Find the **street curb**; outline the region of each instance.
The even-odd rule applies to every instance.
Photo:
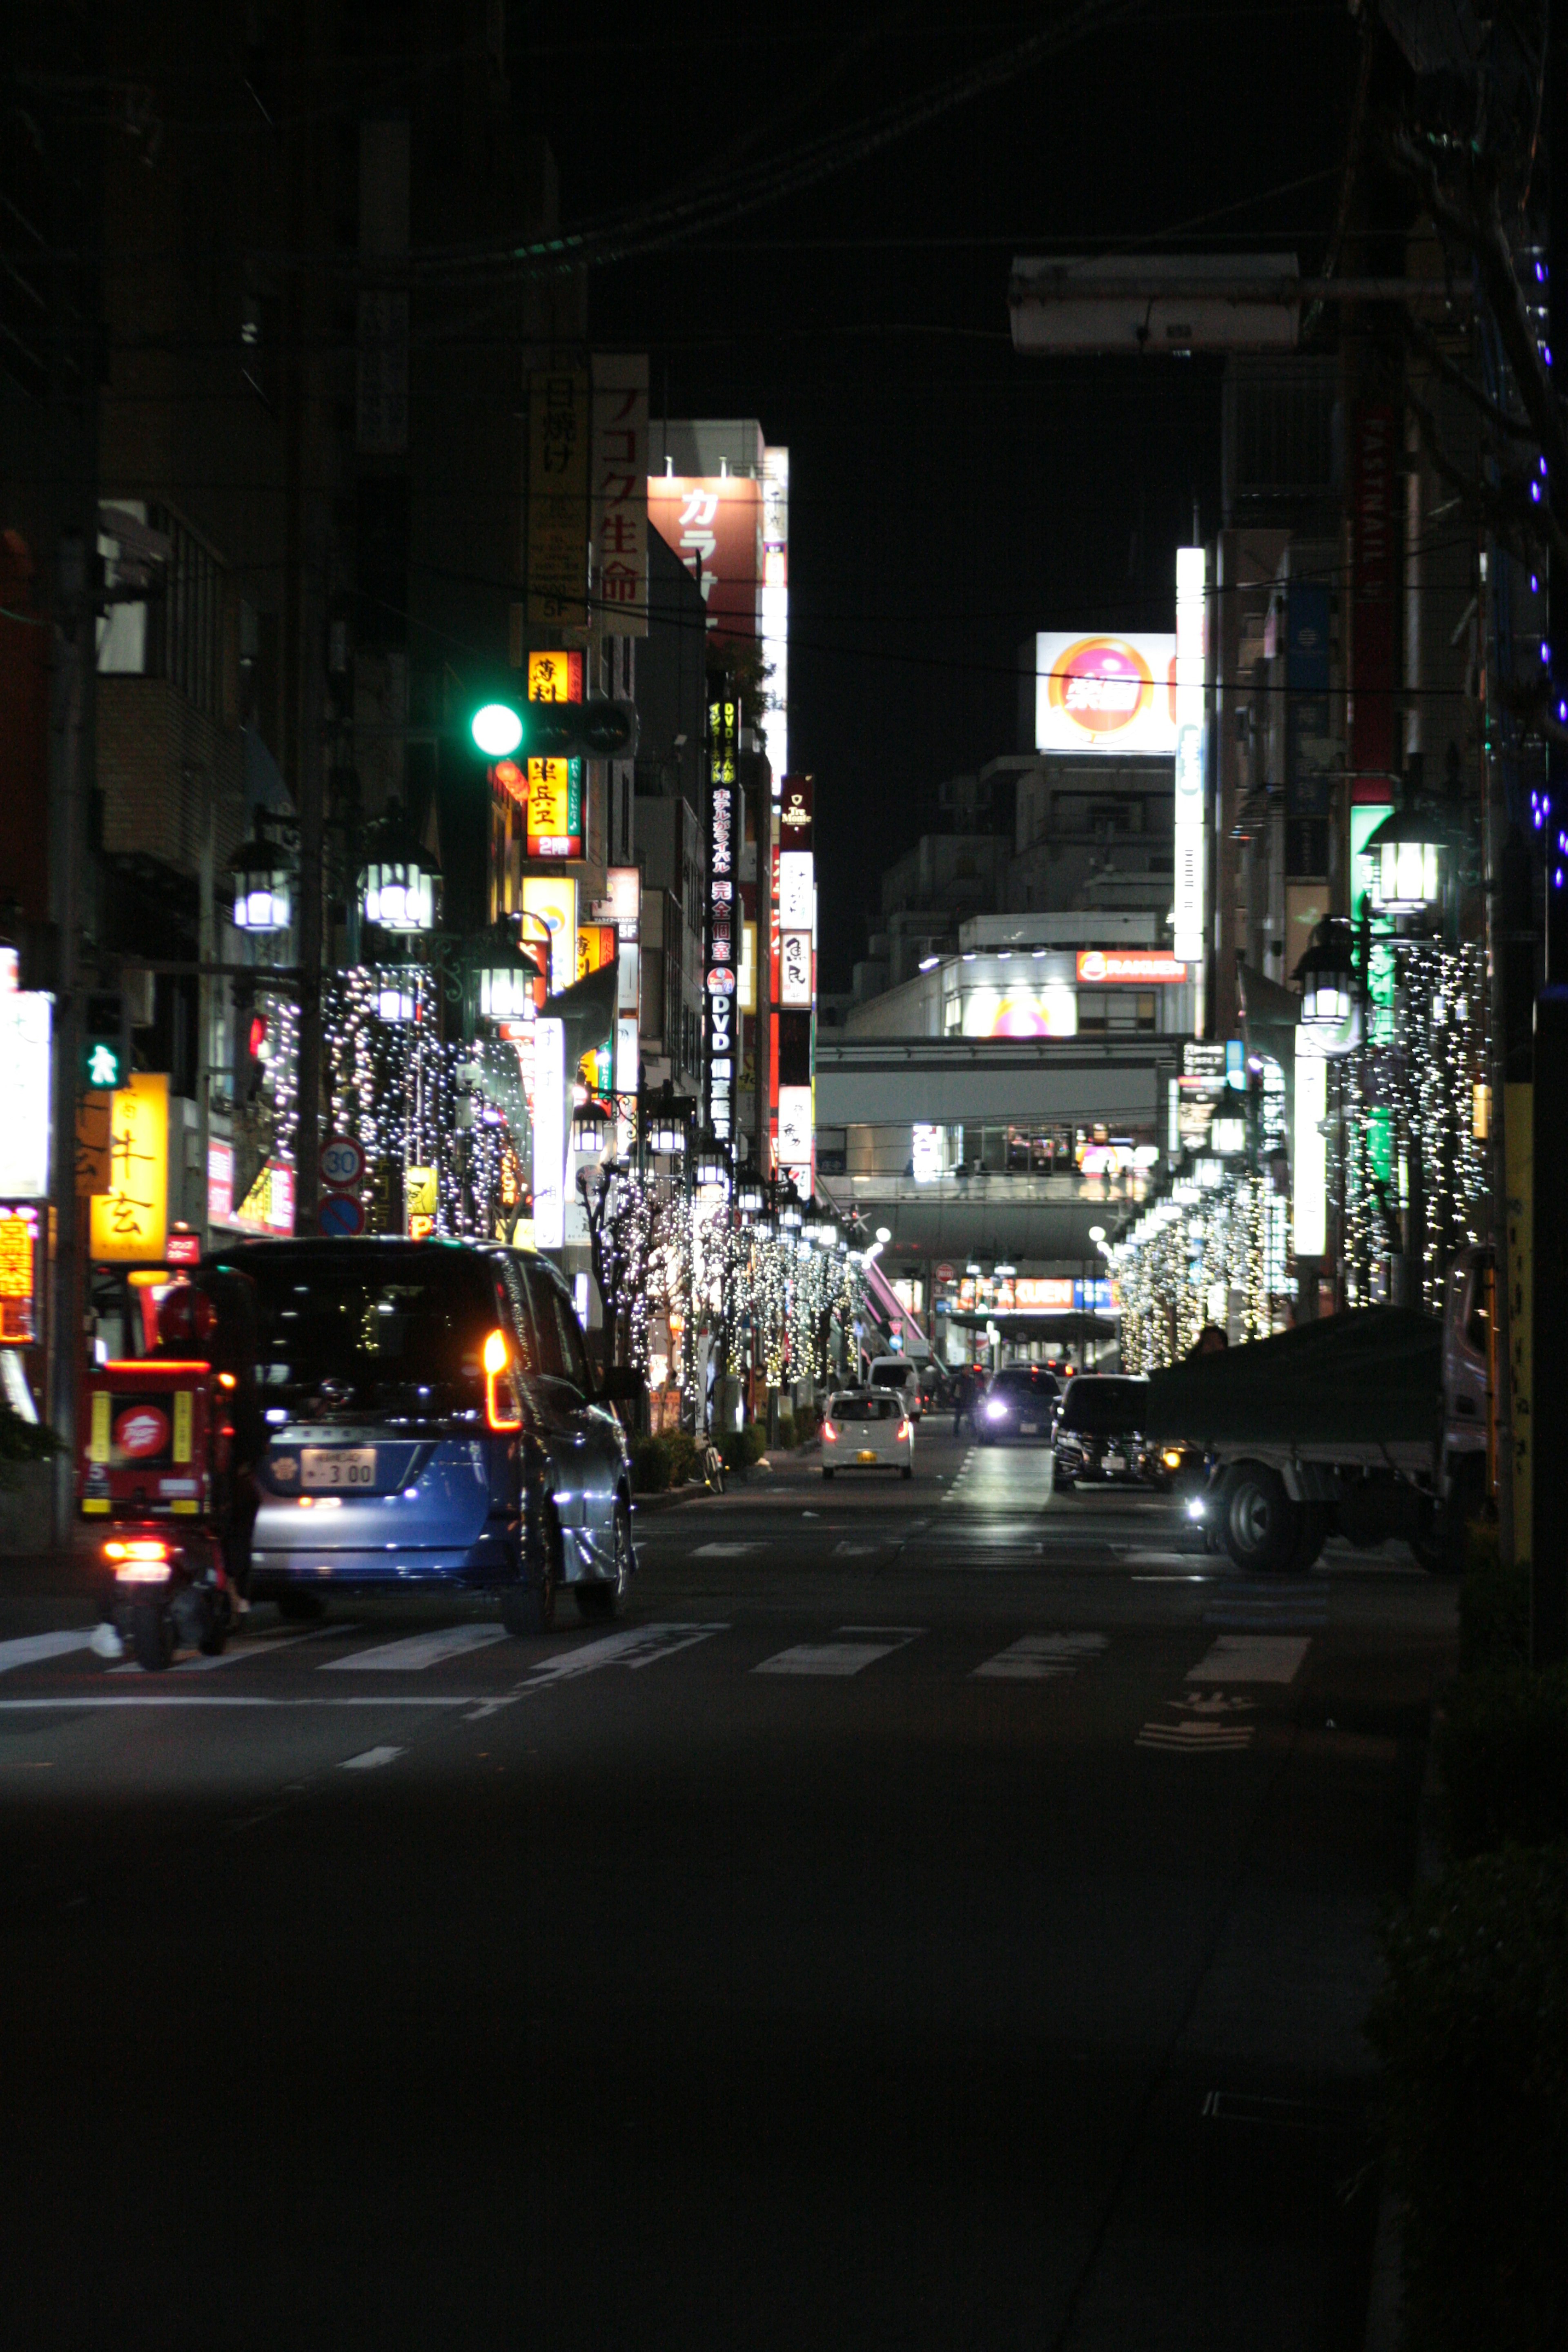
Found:
[[[1362,2352],[1399,2352],[1403,2338],[1402,2221],[1399,2201],[1391,2189],[1384,2188],[1373,2244],[1366,2324]],[[1441,1868],[1441,1852],[1436,1826],[1437,1781],[1436,1753],[1429,1728],[1423,1783],[1418,1802],[1415,1876],[1417,1885],[1430,1884]]]

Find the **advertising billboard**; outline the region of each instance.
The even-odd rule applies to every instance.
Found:
[[[1077,632],[1042,632],[1036,637],[1036,749],[1044,752],[1173,757],[1176,748],[1175,635],[1142,634],[1132,637]]]
[[[1078,1006],[1075,988],[1061,983],[1021,983],[1002,988],[983,985],[964,993],[962,1033],[969,1036],[986,1038],[1030,1038],[1071,1037],[1078,1034]]]
[[[761,483],[741,476],[699,478],[653,474],[647,481],[648,519],[699,583],[706,605],[710,638],[752,640],[758,638],[763,571],[763,496]]]

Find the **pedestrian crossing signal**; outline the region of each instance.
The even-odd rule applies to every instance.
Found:
[[[90,993],[87,999],[80,1061],[80,1084],[89,1091],[115,1091],[126,1086],[130,1069],[129,1038],[126,1031],[124,1000],[117,991]]]

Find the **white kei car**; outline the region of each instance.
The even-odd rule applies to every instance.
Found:
[[[912,1477],[913,1433],[911,1421],[900,1397],[884,1388],[865,1388],[831,1394],[821,1426],[823,1477],[830,1480],[838,1469],[894,1468],[907,1480]]]

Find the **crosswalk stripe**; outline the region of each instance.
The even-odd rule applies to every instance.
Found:
[[[445,1660],[510,1638],[501,1625],[482,1622],[464,1624],[405,1638],[324,1663],[319,1671],[423,1672]]]
[[[694,1548],[692,1558],[729,1558],[743,1556],[763,1548],[759,1541],[712,1541]]]
[[[531,1690],[578,1678],[611,1665],[640,1670],[729,1630],[726,1623],[679,1623],[647,1624],[605,1636],[538,1662],[522,1687]]]
[[[924,1628],[869,1627],[843,1627],[826,1643],[796,1644],[760,1663],[752,1671],[756,1674],[847,1679],[914,1641],[924,1632]]]
[[[47,1661],[89,1647],[95,1628],[86,1627],[16,1638],[0,1642],[0,1673]]]
[[[1040,1680],[1057,1678],[1076,1673],[1079,1666],[1108,1648],[1108,1637],[1100,1633],[1026,1635],[973,1669],[972,1677],[1007,1680]]]
[[[1293,1681],[1310,1646],[1310,1638],[1279,1635],[1221,1634],[1202,1659],[1188,1670],[1185,1679],[1189,1682],[1289,1684]]]
[[[1146,1723],[1134,1741],[1137,1747],[1186,1752],[1234,1750],[1247,1748],[1254,1741],[1256,1727],[1202,1723],[1160,1724]]]

